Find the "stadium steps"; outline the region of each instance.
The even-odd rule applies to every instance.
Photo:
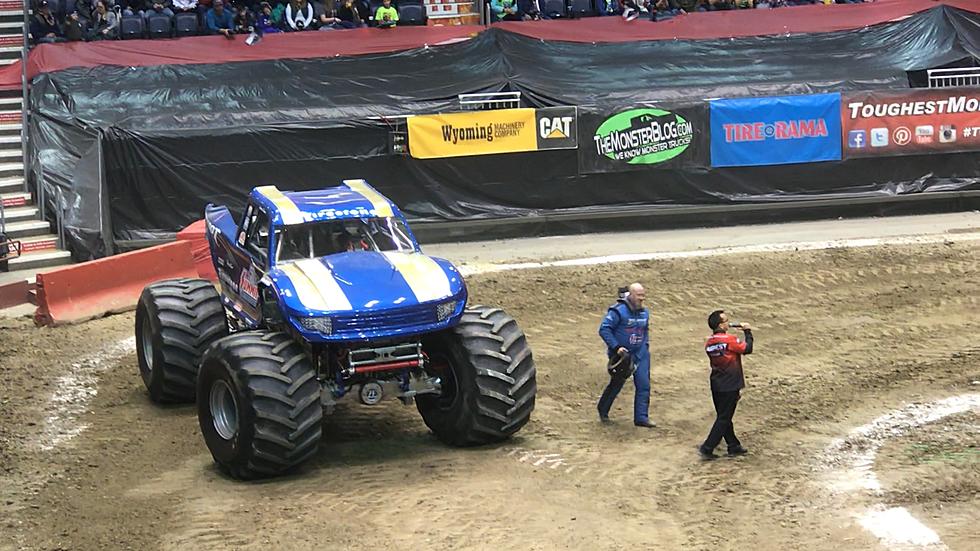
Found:
[[[23,161],[22,129],[24,102],[21,91],[0,91],[0,203],[3,207],[0,224],[8,239],[21,241],[21,256],[9,260],[7,270],[11,272],[46,268],[71,263],[71,253],[59,248],[59,237],[52,232],[52,223],[41,218],[41,210],[35,203],[34,195],[26,188]],[[24,37],[23,4],[16,0],[0,0],[0,66],[13,64],[22,59]]]
[[[35,250],[23,253],[20,257],[11,259],[8,263],[8,267],[10,271],[29,270],[33,271],[42,268],[54,267],[72,263],[71,256],[68,251],[58,249],[54,248]]]

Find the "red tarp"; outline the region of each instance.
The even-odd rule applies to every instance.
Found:
[[[39,45],[31,51],[28,61],[28,78],[44,73],[75,67],[94,67],[102,65],[128,66],[132,67],[177,64],[201,64],[278,59],[318,58],[389,52],[450,43],[468,39],[485,28],[478,25],[465,26],[413,26],[384,29],[367,28],[330,32],[313,32],[268,34],[257,45],[249,46],[244,43],[245,36],[237,36],[234,41],[218,36],[193,37],[170,39],[81,42]],[[0,70],[0,89],[20,88],[22,62],[18,61]]]
[[[644,40],[702,39],[827,32],[855,29],[899,19],[943,4],[974,12],[980,12],[980,0],[880,0],[874,3],[854,4],[811,5],[776,9],[724,11],[688,14],[652,24],[644,21],[627,22],[616,16],[585,20],[548,21],[534,26],[519,22],[505,22],[498,24],[501,29],[545,40],[580,42],[628,42]]]
[[[199,64],[277,59],[317,58],[388,52],[449,43],[469,38],[482,31],[484,26],[399,27],[394,29],[361,29],[330,32],[311,32],[268,35],[256,46],[246,46],[242,35],[233,41],[217,36],[174,39],[112,41],[40,45],[31,52],[28,63],[28,77],[73,67],[93,67],[101,65],[144,66],[171,64]],[[625,42],[645,40],[699,39],[825,32],[855,29],[899,19],[939,5],[945,5],[980,13],[980,0],[881,0],[873,3],[842,5],[816,5],[770,10],[745,10],[690,14],[655,23],[644,21],[625,22],[621,17],[602,17],[577,20],[499,23],[498,28],[545,40],[580,42]],[[19,89],[21,82],[21,63],[17,62],[0,70],[0,89]]]

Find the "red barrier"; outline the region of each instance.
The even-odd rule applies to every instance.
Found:
[[[191,245],[186,240],[172,243],[65,267],[36,275],[36,282],[38,307],[35,316],[35,324],[40,325],[55,325],[77,322],[135,308],[138,299],[145,286],[159,280],[185,277],[194,278],[198,276],[191,253]]]
[[[21,305],[29,302],[29,293],[31,286],[27,279],[23,279],[0,286],[0,309]]]
[[[193,223],[177,233],[176,237],[178,241],[187,241],[191,243],[193,260],[196,266],[199,277],[217,282],[218,278],[210,254],[210,247],[206,237],[206,225],[204,219]]]

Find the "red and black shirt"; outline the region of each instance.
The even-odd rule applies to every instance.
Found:
[[[723,332],[715,333],[706,340],[705,351],[709,358],[711,369],[710,377],[711,389],[718,392],[726,392],[737,391],[745,387],[741,358],[742,354],[751,354],[753,340],[751,331],[746,330],[745,335],[745,342],[743,342],[734,335]]]

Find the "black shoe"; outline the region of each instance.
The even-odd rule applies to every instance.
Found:
[[[647,428],[655,428],[657,425],[653,422],[649,420],[645,420],[647,421],[634,422],[634,425],[638,427]]]
[[[697,448],[699,455],[701,459],[707,461],[717,459],[718,456],[714,455],[713,451],[706,449],[703,445],[699,445]]]
[[[735,456],[744,455],[748,453],[747,449],[741,446],[734,448],[729,448],[727,452],[727,456]]]
[[[611,423],[611,421],[609,417],[605,415],[599,415],[599,418],[600,422],[606,424]]]

